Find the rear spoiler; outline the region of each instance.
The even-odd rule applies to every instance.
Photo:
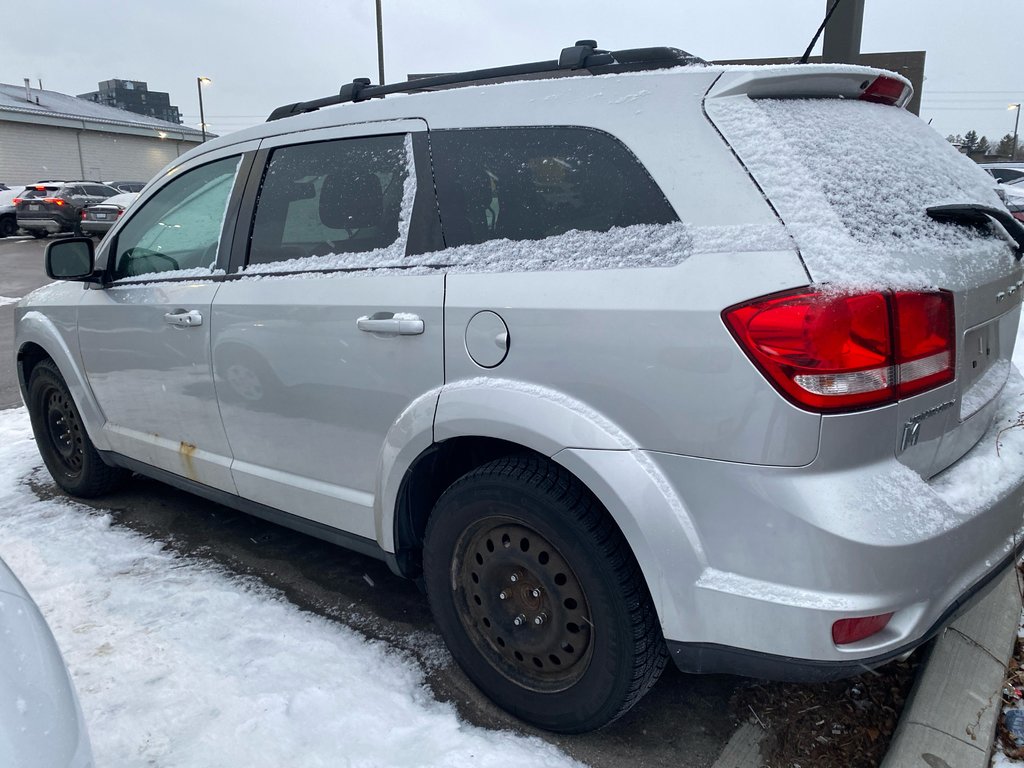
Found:
[[[904,108],[913,96],[913,87],[907,79],[897,73],[869,67],[831,64],[795,65],[756,65],[726,66],[722,77],[708,92],[707,97],[714,98],[744,95],[752,99],[774,99],[837,98],[869,101]]]

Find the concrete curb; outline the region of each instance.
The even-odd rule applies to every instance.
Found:
[[[1011,567],[998,580],[994,590],[941,633],[920,671],[881,768],[988,768],[994,740],[996,722],[1002,707],[1001,694],[1007,665],[1011,657],[1021,612],[1021,596],[1015,568]]]
[[[991,592],[939,635],[929,655],[923,662],[889,748],[879,768],[988,768],[994,741],[996,720],[1001,710],[1001,692],[1021,613],[1021,594],[1015,568],[1010,567],[998,580]],[[743,723],[734,734],[711,768],[757,768],[762,765],[759,748],[765,733],[752,723]]]

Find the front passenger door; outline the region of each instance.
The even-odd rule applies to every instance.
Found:
[[[230,473],[231,456],[217,406],[210,362],[210,306],[220,283],[216,265],[224,231],[231,228],[226,216],[240,170],[249,167],[237,153],[174,173],[176,177],[142,202],[113,234],[108,253],[110,285],[87,292],[79,307],[79,336],[83,363],[90,384],[107,420],[104,429],[114,451],[147,464],[229,492],[235,492]]]

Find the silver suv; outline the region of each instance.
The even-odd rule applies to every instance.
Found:
[[[440,631],[467,674],[498,704],[541,728],[570,732],[598,728],[620,716],[649,689],[670,657],[683,670],[816,680],[852,674],[906,653],[935,634],[1012,560],[1021,519],[1022,478],[999,468],[981,498],[968,495],[971,456],[994,453],[994,418],[1007,377],[1020,311],[1022,232],[991,189],[991,179],[904,108],[910,84],[894,74],[852,66],[720,67],[668,48],[606,52],[583,40],[552,61],[375,87],[357,80],[332,97],[280,107],[266,124],[208,142],[175,161],[97,245],[82,237],[53,243],[46,254],[51,283],[17,308],[17,367],[42,457],[59,485],[75,496],[101,495],[128,472],[140,473],[377,557],[424,585]]]

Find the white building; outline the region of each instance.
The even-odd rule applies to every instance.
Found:
[[[147,181],[172,160],[200,143],[202,134],[199,130],[95,103],[62,93],[0,83],[0,181],[10,184],[29,183],[44,179],[130,180]]]

